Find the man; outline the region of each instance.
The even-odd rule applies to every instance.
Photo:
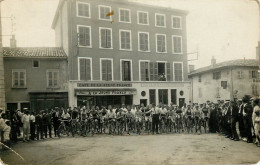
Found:
[[[230,105],[231,115],[231,130],[232,134],[231,139],[237,141],[239,141],[239,139],[236,129],[236,124],[238,121],[238,115],[239,109],[236,103],[237,102],[231,101]]]
[[[255,143],[259,148],[260,146],[260,109],[259,104],[260,100],[259,99],[255,99],[253,102],[254,110],[253,109],[252,120],[253,124],[256,137],[256,141]]]
[[[35,120],[36,130],[37,140],[43,139],[43,128],[42,113],[44,112],[41,111],[36,115]]]
[[[23,142],[30,141],[29,134],[30,136],[30,118],[29,111],[27,110],[25,110],[25,112],[23,116],[22,115],[23,130]]]
[[[45,138],[47,138],[48,124],[48,123],[47,119],[48,121],[47,110],[43,110],[42,118],[43,128],[43,133]]]
[[[11,118],[11,133],[12,131],[11,135],[12,134],[11,138],[12,136],[12,140],[15,144],[18,140],[17,135],[18,135],[19,127],[20,122],[19,124],[20,120],[21,121],[19,118],[18,113],[17,115],[17,110],[15,111],[14,112]]]
[[[57,132],[59,127],[59,119],[61,116],[61,115],[60,111],[58,107],[55,107],[55,109],[52,114],[53,124],[54,130],[54,134],[56,138],[58,136]]]
[[[244,96],[242,100],[239,100],[239,102],[241,102],[239,109],[238,117],[239,123],[239,130],[240,136],[243,141],[246,141],[246,136],[244,123],[243,118],[243,113],[244,105],[246,104],[247,100],[246,96],[245,98]]]
[[[247,143],[252,143],[253,141],[251,129],[252,127],[252,118],[253,108],[249,101],[249,99],[245,99],[246,104],[245,102],[244,106],[242,114],[243,112],[243,120],[245,128],[245,132],[247,139]]]
[[[152,127],[153,135],[156,131],[156,134],[159,134],[158,130],[159,122],[160,109],[157,105],[156,107],[155,104],[152,104],[152,110],[151,108],[152,116]]]
[[[4,109],[0,108],[0,131],[3,131],[3,136],[4,140],[3,138],[3,143],[8,146],[10,146],[10,135],[9,137],[11,129],[10,126],[9,127],[6,123],[7,119],[6,121],[2,116],[3,114],[3,110]]]
[[[47,126],[48,130],[49,138],[52,138],[52,115],[50,110],[47,110],[46,114],[47,122]]]
[[[31,112],[30,119],[30,128],[31,140],[33,140],[34,142],[35,138],[35,119],[34,112]]]

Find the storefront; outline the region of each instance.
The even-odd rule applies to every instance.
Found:
[[[172,102],[175,106],[176,105],[182,106],[185,102],[187,105],[190,101],[190,82],[106,82],[94,81],[90,82],[74,81],[69,82],[69,106],[73,107],[78,106],[90,106],[95,105],[99,106],[116,105],[126,104],[127,105],[133,105],[131,104],[139,105],[142,103],[146,105],[153,103],[157,104],[162,103],[168,105]]]

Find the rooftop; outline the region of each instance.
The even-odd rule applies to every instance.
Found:
[[[33,57],[40,58],[44,57],[55,58],[67,58],[67,56],[63,49],[64,48],[58,47],[15,47],[17,48],[4,47],[3,50],[3,56],[6,57]]]
[[[260,62],[259,60],[251,59],[238,59],[236,60],[232,60],[219,63],[205,67],[200,68],[193,71],[189,73],[189,76],[191,76],[199,74],[216,70],[225,68],[236,67],[242,67],[240,66],[249,67],[258,67],[260,66]]]

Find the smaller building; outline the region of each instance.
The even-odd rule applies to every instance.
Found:
[[[193,103],[203,103],[207,101],[207,100],[215,102],[219,100],[224,100],[241,99],[244,95],[259,96],[259,71],[260,61],[253,59],[241,59],[228,61],[220,63],[216,63],[214,56],[211,62],[211,66],[204,67],[196,70],[194,70],[189,73],[189,77],[192,83],[192,91],[191,91]]]
[[[6,106],[8,110],[14,110],[19,109],[28,108],[36,112],[43,109],[50,108],[57,106],[68,107],[67,76],[67,56],[62,48],[56,47],[5,47],[3,50],[4,61],[5,79],[6,102]]]

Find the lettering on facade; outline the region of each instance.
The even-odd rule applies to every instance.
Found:
[[[77,87],[132,87],[132,84],[130,83],[77,83]]]
[[[131,95],[136,94],[136,91],[132,91],[120,90],[80,90],[75,92],[77,93],[75,94],[80,95],[94,95],[92,96],[97,95]]]
[[[169,83],[143,83],[142,82],[141,87],[184,87],[184,84]]]

